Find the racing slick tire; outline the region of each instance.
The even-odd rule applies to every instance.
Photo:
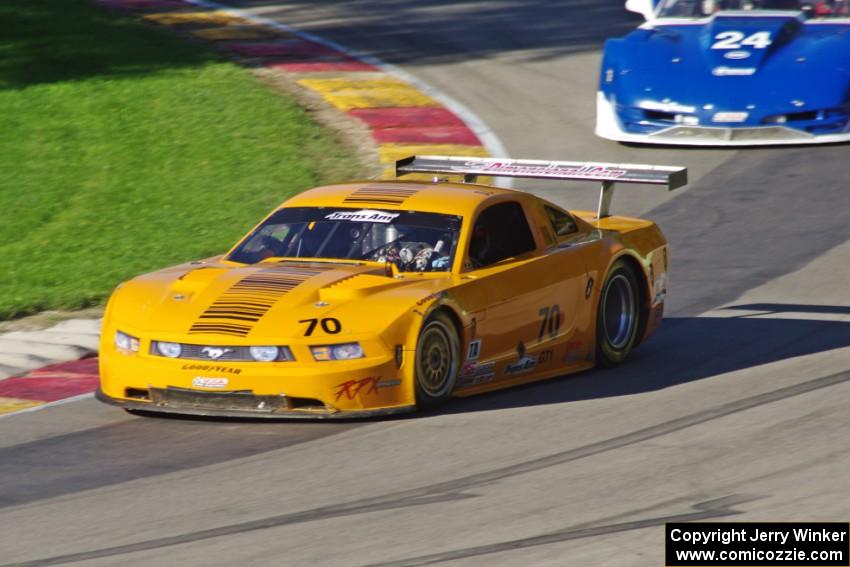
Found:
[[[429,408],[438,405],[450,397],[456,381],[459,368],[460,344],[454,324],[446,314],[438,312],[428,318],[423,325],[417,341],[415,363],[415,389],[417,408]]]
[[[639,283],[632,267],[622,259],[613,264],[602,287],[597,308],[596,347],[596,361],[599,366],[608,367],[621,363],[628,355],[636,343],[638,329],[640,325],[640,314]]]

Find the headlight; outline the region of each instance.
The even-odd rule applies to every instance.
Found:
[[[255,360],[263,362],[270,362],[278,359],[279,352],[279,348],[276,346],[250,346],[250,354]]]
[[[773,115],[765,117],[763,120],[764,123],[783,124],[787,123],[787,116],[783,114],[779,115]]]
[[[344,344],[318,346],[310,347],[314,358],[317,361],[340,360],[350,360],[364,357],[365,355],[361,346],[357,343],[342,343]]]
[[[135,337],[117,330],[115,334],[115,345],[120,350],[128,352],[139,352],[139,339]]]
[[[158,341],[156,343],[156,348],[159,354],[163,356],[171,358],[175,358],[179,357],[182,351],[181,345],[177,343]]]

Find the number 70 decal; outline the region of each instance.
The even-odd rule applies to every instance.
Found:
[[[715,42],[710,49],[740,49],[741,47],[748,46],[758,49],[763,49],[769,46],[772,42],[770,32],[764,31],[756,32],[748,36],[739,31],[725,31],[717,34],[714,38]]]
[[[547,306],[540,309],[538,315],[542,316],[541,324],[537,341],[541,342],[546,338],[555,338],[562,323],[562,318],[560,308],[558,304],[551,305],[551,307]]]

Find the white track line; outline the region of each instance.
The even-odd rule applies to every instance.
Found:
[[[95,393],[91,392],[63,399],[45,403],[40,405],[27,408],[0,415],[0,420],[32,412],[39,411],[43,409],[81,400],[93,398]]]

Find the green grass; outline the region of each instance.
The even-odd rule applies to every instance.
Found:
[[[0,128],[0,320],[48,309],[78,308],[103,302],[117,282],[146,271],[224,251],[267,212],[287,196],[312,186],[361,174],[357,160],[314,122],[291,100],[264,87],[247,72],[204,47],[166,31],[90,6],[86,0],[5,0],[0,8]]]

